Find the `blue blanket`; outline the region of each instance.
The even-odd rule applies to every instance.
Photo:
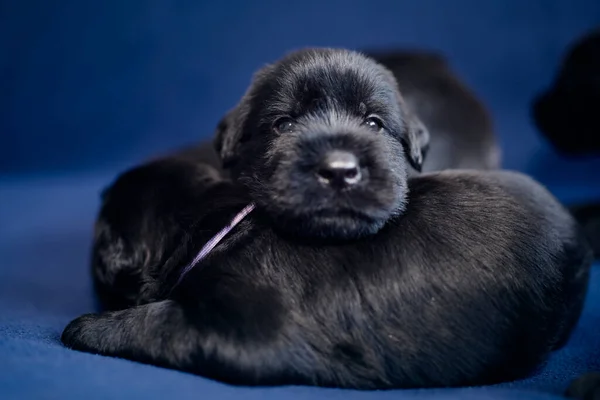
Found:
[[[286,5],[281,1],[219,3],[215,2],[58,2],[32,1],[2,1],[0,16],[0,208],[0,399],[160,399],[174,397],[181,399],[343,399],[501,399],[506,398],[551,399],[561,395],[569,380],[583,372],[600,368],[600,265],[596,265],[583,317],[570,342],[528,379],[489,387],[451,389],[368,392],[300,387],[260,388],[232,387],[180,372],[65,349],[58,340],[62,329],[74,317],[96,309],[89,274],[91,230],[98,204],[98,193],[122,168],[156,153],[207,135],[227,108],[231,107],[247,85],[253,70],[291,48],[308,45],[327,45],[360,48],[402,45],[442,49],[456,69],[490,106],[504,151],[504,166],[531,174],[566,203],[600,198],[600,159],[565,160],[550,150],[530,124],[529,101],[551,79],[566,45],[600,20],[600,1],[499,1],[494,4],[477,0],[368,1],[310,0]]]

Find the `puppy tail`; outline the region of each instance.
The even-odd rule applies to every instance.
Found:
[[[586,237],[593,250],[595,260],[600,260],[600,201],[570,206],[569,209],[572,214],[581,226]]]

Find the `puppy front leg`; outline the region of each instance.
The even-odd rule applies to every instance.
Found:
[[[191,327],[186,324],[183,310],[174,302],[170,300],[166,300],[117,311],[111,311],[98,314],[86,314],[70,322],[62,333],[61,340],[66,346],[73,349],[92,353],[129,359],[146,363],[180,369],[188,369],[198,340],[197,333]]]
[[[124,310],[84,315],[71,322],[64,330],[61,339],[66,346],[76,350],[122,358],[190,372],[234,384],[251,385],[261,385],[295,383],[309,383],[309,379],[298,371],[300,366],[309,367],[306,361],[290,348],[289,343],[279,338],[281,332],[271,324],[266,324],[263,318],[246,315],[249,319],[233,317],[237,320],[232,322],[231,313],[222,315],[216,319],[203,313],[201,308],[186,309],[174,300],[164,300]]]

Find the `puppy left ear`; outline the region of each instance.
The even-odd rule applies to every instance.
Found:
[[[269,78],[273,67],[270,65],[266,65],[259,70],[254,76],[250,86],[238,104],[223,117],[218,124],[215,134],[213,145],[222,162],[222,167],[226,169],[231,167],[239,161],[241,151],[240,146],[250,136],[244,129],[251,110],[251,104],[256,92]]]
[[[224,169],[229,168],[237,162],[239,155],[239,149],[240,143],[243,139],[243,124],[248,112],[245,99],[240,104],[226,114],[219,122],[217,126],[213,142],[213,147],[219,156]]]
[[[406,119],[407,125],[407,129],[406,134],[403,140],[405,145],[407,156],[410,164],[416,171],[421,172],[423,163],[425,159],[429,145],[430,139],[430,135],[428,130],[418,117],[414,115],[408,115]]]
[[[233,161],[234,156],[233,152],[234,144],[234,139],[232,136],[236,134],[233,132],[233,119],[235,110],[231,110],[220,120],[217,126],[213,142],[213,146],[221,161],[223,168],[227,168]]]

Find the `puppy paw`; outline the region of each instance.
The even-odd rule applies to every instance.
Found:
[[[95,314],[87,314],[77,318],[69,323],[62,333],[61,338],[62,343],[67,347],[76,350],[91,352],[99,352],[100,344],[100,332],[97,325],[100,317]]]

